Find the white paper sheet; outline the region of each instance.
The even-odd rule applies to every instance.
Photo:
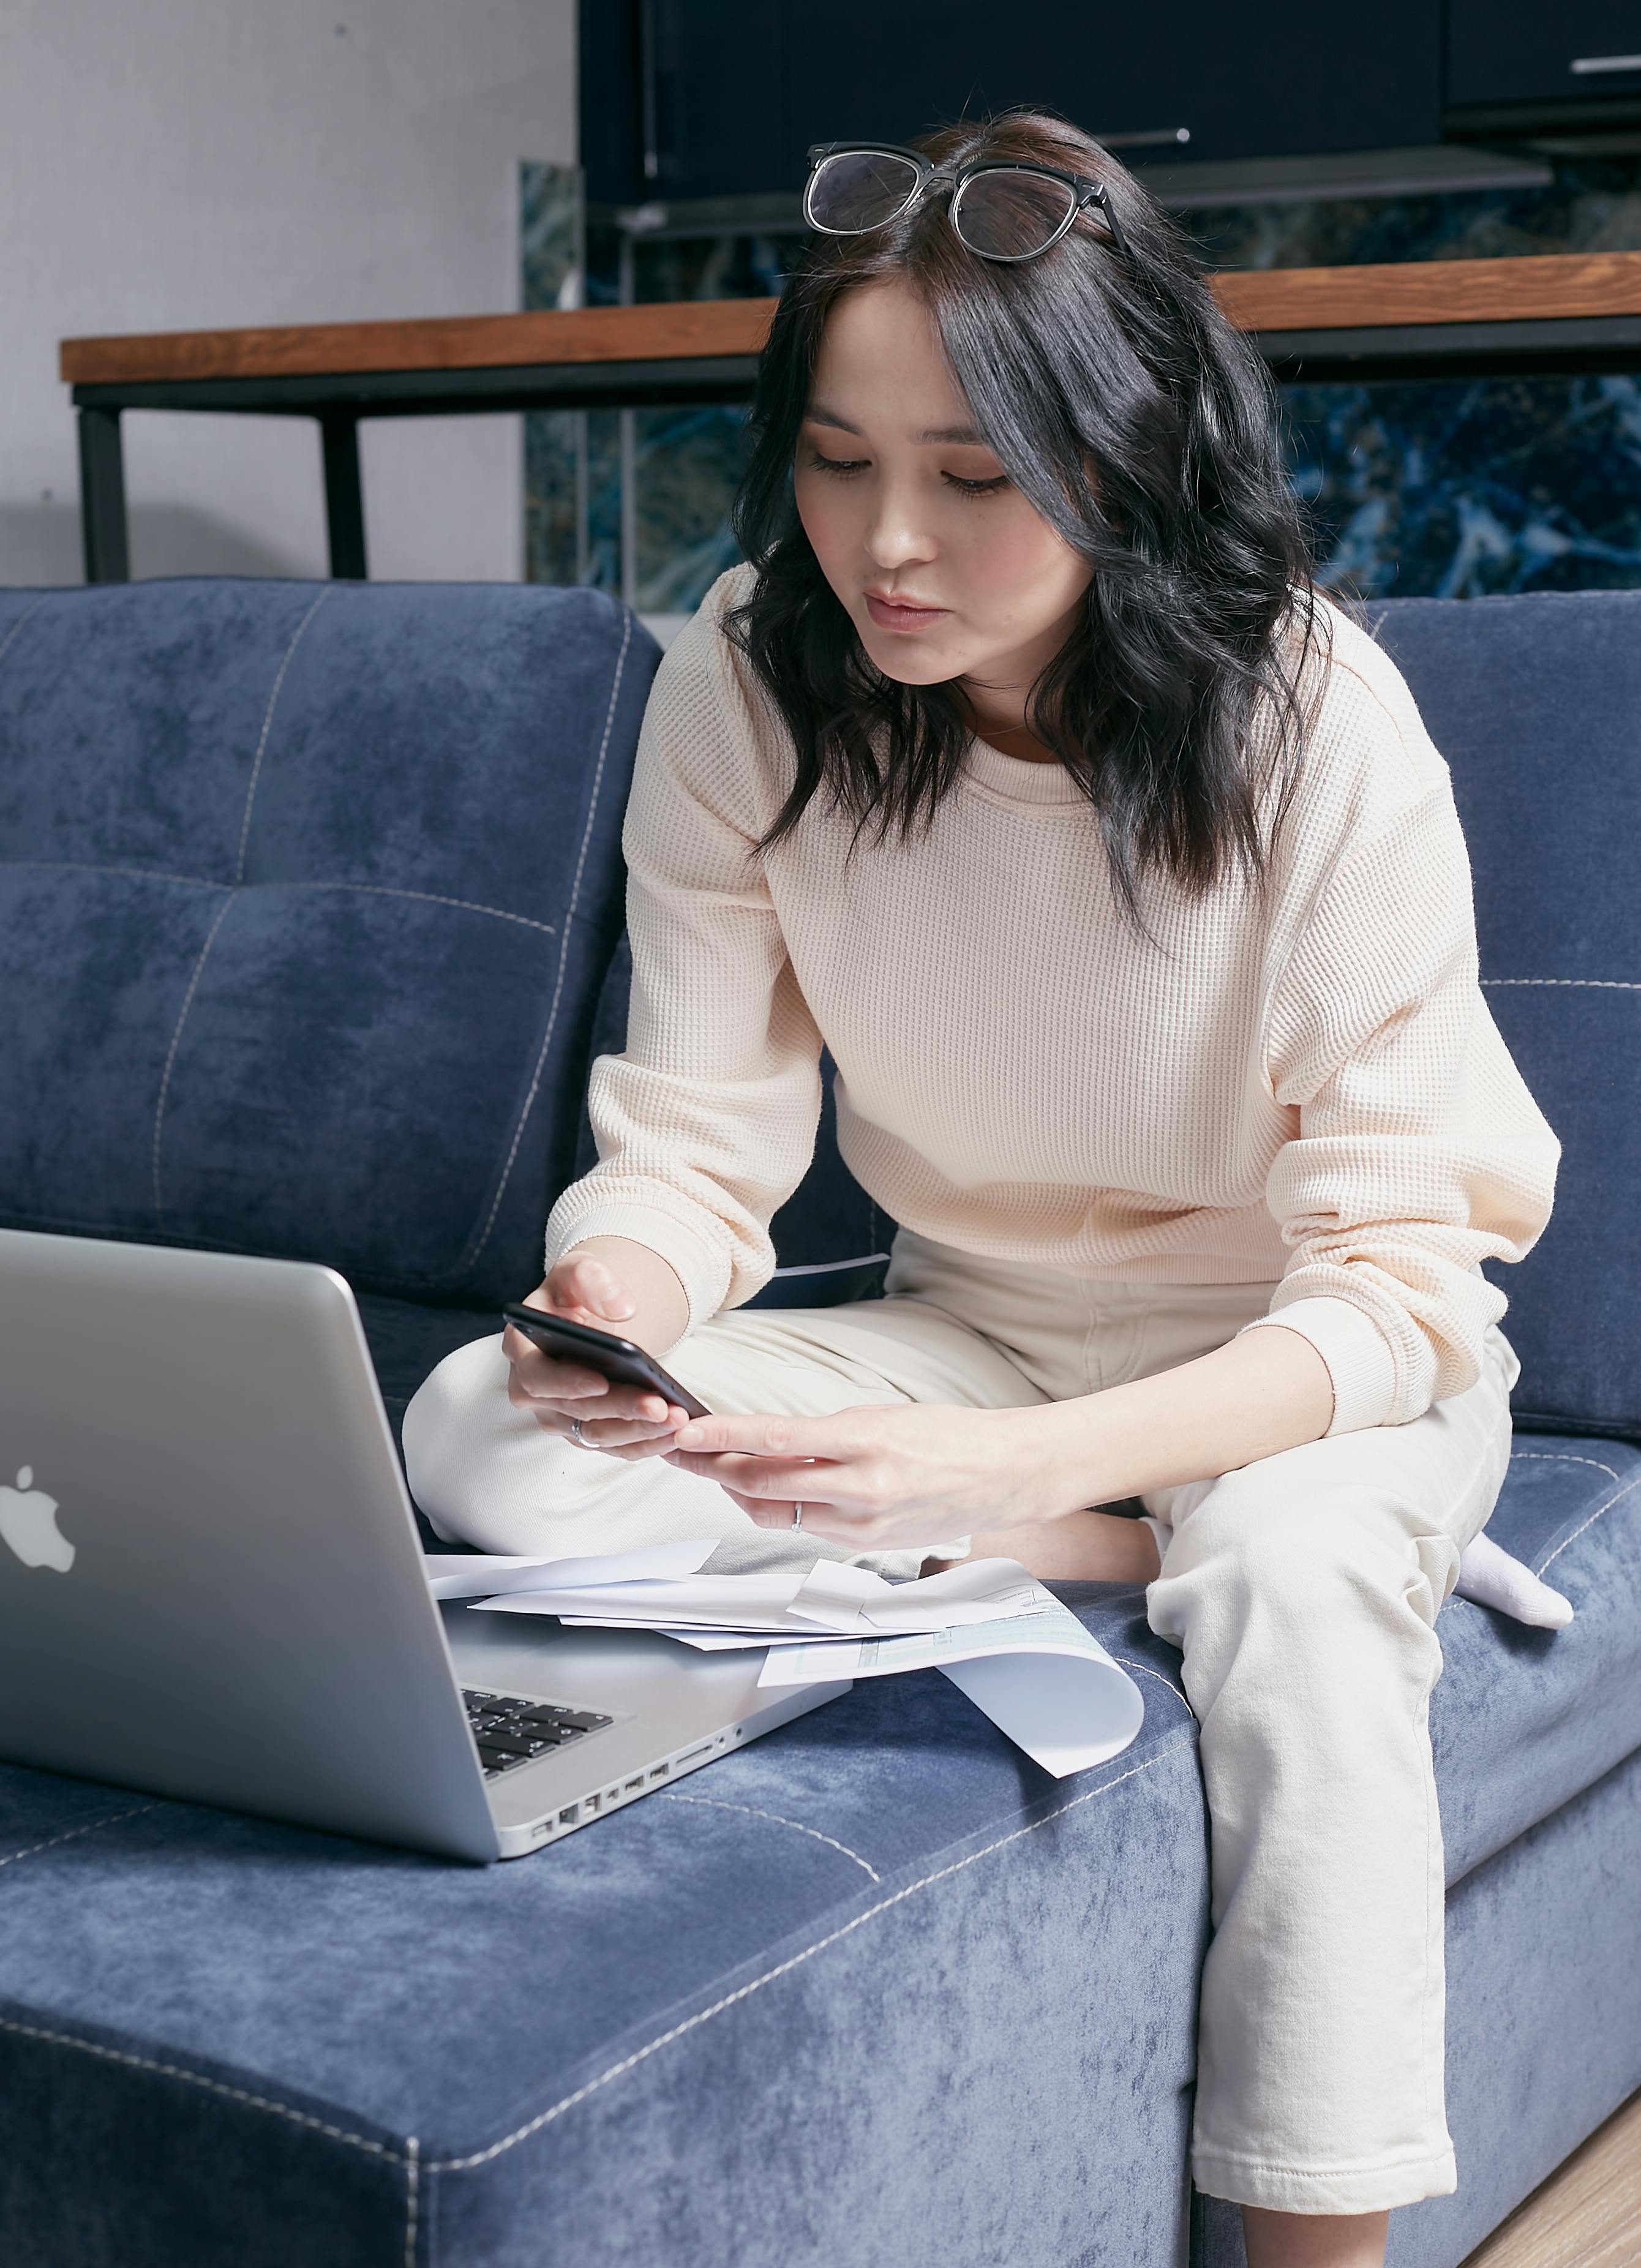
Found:
[[[607,1615],[580,1616],[565,1613],[558,1617],[564,1626],[637,1630],[678,1640],[703,1651],[739,1650],[801,1646],[821,1648],[855,1645],[859,1641],[844,1634],[819,1634],[810,1629],[784,1631],[729,1631],[709,1625],[672,1625],[638,1619],[623,1620]]]
[[[1144,1719],[1139,1688],[1077,1620],[1015,1561],[967,1561],[934,1577],[894,1585],[865,1569],[820,1560],[805,1575],[783,1572],[708,1576],[702,1572],[717,1539],[654,1546],[604,1557],[554,1560],[435,1554],[427,1564],[435,1595],[471,1600],[481,1611],[556,1616],[576,1625],[655,1631],[703,1652],[763,1647],[762,1687],[798,1686],[938,1667],[1012,1740],[1049,1771],[1062,1777],[1109,1759],[1133,1741]]]
[[[886,1675],[938,1667],[1018,1746],[1045,1769],[1061,1778],[1105,1761],[1131,1743],[1144,1722],[1144,1702],[1137,1684],[1069,1611],[1018,1565],[993,1562],[1011,1568],[1014,1580],[997,1600],[1009,1609],[996,1620],[937,1631],[833,1644],[771,1649],[758,1683],[767,1688]]]
[[[799,1574],[703,1576],[678,1580],[588,1584],[548,1588],[541,1586],[477,1602],[481,1610],[526,1615],[575,1615],[583,1620],[612,1616],[651,1624],[700,1621],[714,1628],[727,1621],[732,1626],[756,1630],[781,1629],[788,1623],[788,1609],[804,1578]]]
[[[556,1616],[577,1620],[742,1632],[750,1638],[827,1632],[846,1635],[944,1630],[957,1623],[991,1622],[1014,1609],[998,1595],[1016,1571],[1013,1562],[990,1560],[968,1563],[932,1578],[896,1585],[865,1569],[821,1561],[806,1573],[693,1574],[685,1578],[545,1583],[522,1574],[504,1594],[479,1600],[480,1611]]]
[[[424,1562],[434,1597],[447,1599],[489,1597],[512,1590],[614,1583],[651,1579],[681,1579],[695,1574],[717,1546],[718,1538],[661,1543],[615,1555],[565,1558],[517,1557],[467,1554],[428,1554]]]

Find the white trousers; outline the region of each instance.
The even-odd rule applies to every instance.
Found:
[[[1213,1935],[1203,1980],[1193,2172],[1206,2194],[1277,2210],[1346,2214],[1390,2208],[1456,2187],[1443,2105],[1443,1863],[1426,1715],[1441,1663],[1434,1625],[1465,1545],[1486,1524],[1507,1468],[1513,1356],[1493,1331],[1481,1381],[1411,1424],[1327,1438],[1213,1480],[1156,1492],[1145,1507],[1173,1530],[1147,1608],[1153,1630],[1181,1647],[1211,1812]],[[827,1309],[725,1313],[673,1349],[666,1366],[710,1408],[802,1415],[899,1401],[1006,1408],[1074,1397],[1166,1369],[1211,1350],[1268,1307],[1270,1288],[1091,1281],[961,1254],[901,1232],[883,1300]],[[403,1434],[412,1492],[441,1530],[496,1553],[603,1551],[679,1535],[759,1534],[717,1485],[654,1462],[629,1465],[548,1436],[508,1404],[499,1339],[459,1349],[431,1375],[407,1410]],[[911,1572],[922,1553],[872,1563]]]

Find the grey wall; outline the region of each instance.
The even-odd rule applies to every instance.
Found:
[[[0,583],[73,582],[81,576],[73,419],[55,370],[64,335],[502,311],[519,306],[518,161],[575,162],[575,0],[0,0]],[[326,560],[317,434],[311,422],[140,414],[125,418],[134,573],[235,572],[323,574]],[[400,420],[363,429],[367,528],[373,576],[513,578],[522,569],[522,477],[517,419]]]

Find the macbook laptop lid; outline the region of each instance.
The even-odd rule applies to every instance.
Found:
[[[342,1277],[313,1264],[0,1230],[0,1757],[468,1859],[519,1855],[846,1689],[843,1684],[759,1694],[760,1653],[703,1661],[646,1634],[565,1630],[437,1607],[353,1297]],[[553,1704],[573,1736],[487,1778],[469,1726],[462,1683],[503,1701]]]

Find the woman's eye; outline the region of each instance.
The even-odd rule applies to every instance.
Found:
[[[961,493],[973,496],[981,496],[995,494],[1008,485],[1008,476],[1002,474],[984,479],[964,478],[951,473],[946,473],[942,475],[948,485]]]
[[[847,476],[863,469],[867,460],[849,460],[831,459],[817,452],[811,453],[810,469],[842,476]]]

